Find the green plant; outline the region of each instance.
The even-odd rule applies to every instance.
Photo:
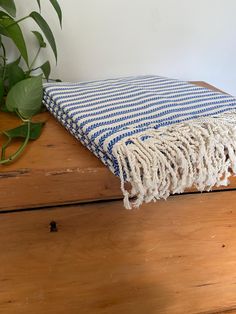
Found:
[[[35,65],[41,51],[47,47],[47,43],[49,44],[57,62],[57,49],[55,39],[50,27],[44,18],[41,13],[41,4],[40,0],[36,0],[38,5],[39,10],[30,12],[29,14],[21,18],[17,19],[17,9],[15,4],[16,0],[0,0],[0,108],[2,111],[11,112],[17,115],[21,119],[21,124],[19,127],[1,132],[0,134],[6,136],[7,140],[2,146],[0,157],[0,164],[6,164],[15,160],[23,151],[29,141],[36,139],[40,136],[44,123],[41,122],[37,123],[32,122],[32,117],[41,111],[42,107],[43,87],[43,79],[49,80],[51,69],[50,62],[46,61],[41,66]],[[38,49],[31,61],[28,54],[30,42],[26,41],[23,30],[22,32],[21,22],[30,19],[34,21],[38,29],[31,31],[32,38],[35,37],[38,44]],[[12,62],[9,62],[9,53],[6,48],[5,42],[6,38],[11,40],[19,54],[18,58]],[[6,150],[14,138],[23,138],[22,143],[15,153],[7,157]],[[60,6],[56,0],[49,0],[59,19],[60,25],[62,24],[62,14]]]

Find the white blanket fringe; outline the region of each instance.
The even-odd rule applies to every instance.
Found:
[[[157,130],[151,128],[147,130],[135,137],[130,138],[131,143],[126,144],[127,139],[115,146],[114,153],[119,166],[121,181],[121,186],[124,196],[124,206],[128,209],[134,207],[138,207],[144,202],[155,201],[161,199],[166,199],[170,194],[181,193],[187,188],[194,187],[200,191],[210,191],[213,186],[225,186],[229,184],[228,178],[233,174],[236,175],[236,113],[231,112],[215,117],[207,117],[180,123],[161,128]],[[125,187],[125,181],[130,183],[132,191],[128,191]],[[150,138],[144,140],[141,138],[146,135]],[[130,198],[136,199],[130,202]]]

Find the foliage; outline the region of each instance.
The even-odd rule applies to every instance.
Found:
[[[16,0],[0,0],[0,110],[7,112],[11,112],[17,115],[20,119],[22,123],[19,127],[9,130],[0,133],[6,137],[7,141],[2,145],[0,157],[0,164],[6,164],[15,160],[23,151],[29,140],[35,140],[40,136],[44,123],[33,123],[31,119],[36,114],[40,112],[42,108],[43,86],[43,80],[49,80],[51,70],[51,66],[49,61],[44,62],[41,66],[35,66],[41,52],[49,44],[57,62],[57,49],[55,39],[50,27],[41,13],[41,0],[37,0],[38,11],[33,11],[21,18],[17,19],[17,13]],[[33,20],[37,28],[31,31],[31,37],[36,39],[38,46],[35,56],[30,60],[28,52],[30,42],[26,42],[24,33],[21,25],[24,20]],[[6,48],[6,38],[10,39],[14,45],[19,55],[17,59],[9,63],[9,53]],[[6,158],[6,149],[15,138],[22,138],[23,142],[17,151]],[[49,0],[59,19],[60,25],[62,25],[62,14],[60,6],[56,0]]]

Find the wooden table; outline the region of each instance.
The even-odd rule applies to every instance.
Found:
[[[171,196],[168,200],[142,206],[140,210],[127,211],[123,209],[122,201],[105,202],[57,207],[50,209],[15,212],[0,215],[0,313],[5,314],[157,314],[205,314],[236,313],[236,191]],[[49,224],[54,219],[57,223],[59,232],[49,232]]]
[[[0,168],[0,313],[7,314],[174,314],[199,314],[236,313],[236,194],[235,189],[236,181],[232,180],[229,191],[206,193],[193,193],[171,197],[166,201],[161,201],[143,206],[138,210],[126,211],[123,207],[122,201],[107,201],[110,199],[121,198],[118,180],[90,153],[71,136],[48,114],[44,114],[39,118],[49,120],[41,137],[37,142],[30,144],[25,155],[15,163],[6,167]],[[10,118],[4,119],[1,113],[1,128],[5,128]],[[52,220],[56,224],[57,232],[50,232]],[[88,201],[103,200],[102,202],[68,205]],[[197,85],[207,85],[199,81]],[[17,123],[11,119],[11,124]]]

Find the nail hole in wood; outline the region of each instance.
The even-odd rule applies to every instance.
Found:
[[[57,232],[58,231],[57,224],[55,221],[51,221],[49,225],[50,225],[50,232]]]

